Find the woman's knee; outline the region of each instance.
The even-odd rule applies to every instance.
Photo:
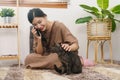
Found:
[[[29,64],[30,62],[31,64],[31,58],[32,60],[33,56],[34,53],[27,55],[25,59],[25,65]]]

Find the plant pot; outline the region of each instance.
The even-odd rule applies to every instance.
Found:
[[[106,19],[102,21],[103,20],[98,19],[95,19],[91,20],[88,24],[88,34],[91,36],[109,36],[109,35],[111,31],[111,26],[109,25],[111,25],[110,21]]]
[[[11,18],[13,17],[3,17],[4,21],[4,23],[11,23]]]
[[[91,35],[94,36],[105,36],[106,34],[107,28],[107,24],[106,24],[103,22],[99,22],[97,23],[91,24]]]

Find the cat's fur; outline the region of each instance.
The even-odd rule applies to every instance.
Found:
[[[66,74],[77,73],[75,74],[80,73],[82,72],[82,65],[80,59],[80,57],[78,56],[79,55],[74,52],[70,51],[71,52],[66,51],[62,48],[60,44],[56,44],[55,46],[51,48],[51,51],[58,54],[58,56],[62,64],[62,66],[58,68],[55,64],[54,67],[54,69],[59,73],[61,74],[66,73]]]

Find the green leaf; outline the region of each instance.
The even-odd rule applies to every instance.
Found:
[[[99,12],[99,10],[95,7],[91,7],[91,10],[95,12]]]
[[[92,7],[84,4],[81,4],[80,7],[82,7],[84,9],[88,10],[92,10]]]
[[[13,17],[15,14],[13,9],[9,8],[2,8],[0,15],[1,14],[0,16],[3,17],[8,17],[6,16],[10,17]]]
[[[79,18],[74,22],[77,24],[84,23],[88,22],[93,18],[90,16],[86,16],[88,17]]]
[[[97,18],[99,14],[100,16],[99,12],[100,12],[96,7],[92,7],[82,4],[81,3],[80,7],[84,8],[86,12],[92,13],[91,14],[96,16]]]
[[[110,31],[114,32],[116,29],[116,25],[115,20],[112,19],[112,30]]]
[[[92,7],[87,5],[81,4],[80,7],[81,7],[88,11],[98,12],[99,11],[96,7]]]
[[[120,14],[120,4],[115,6],[111,9],[112,12],[116,14]]]
[[[109,0],[97,0],[97,5],[102,9],[107,9],[109,5]]]
[[[103,14],[104,18],[108,18],[108,17],[112,19],[114,18],[114,15],[108,10],[103,10],[101,11]]]
[[[87,12],[97,17],[98,19],[100,15],[99,12],[93,12],[85,10]]]

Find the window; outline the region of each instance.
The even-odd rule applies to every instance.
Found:
[[[54,8],[67,8],[67,7],[69,0],[4,0],[0,0],[0,5],[3,5],[8,6],[6,5],[11,6],[15,6],[16,2],[17,1],[19,1],[19,6],[24,7],[41,7]]]

